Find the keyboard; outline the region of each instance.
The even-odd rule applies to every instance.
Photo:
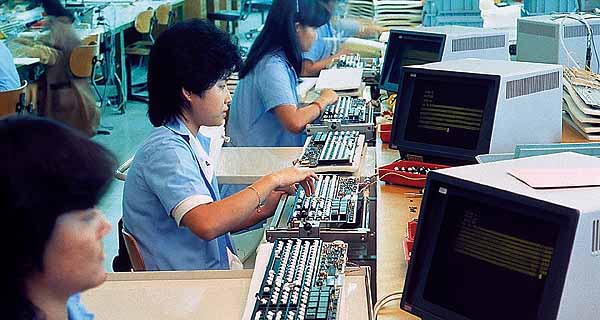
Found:
[[[309,141],[305,148],[300,161],[301,166],[315,167],[321,165],[351,165],[354,159],[354,156],[359,143],[359,131],[332,131],[328,132],[318,132],[308,137]]]
[[[348,248],[347,244],[341,241],[326,243],[319,239],[278,239],[274,243],[270,258],[259,290],[255,295],[256,299],[251,320],[336,320],[338,315],[338,306],[342,287]]]
[[[368,107],[366,99],[349,97],[350,96],[341,96],[335,104],[326,106],[323,114],[321,117],[321,121],[328,121],[339,120],[342,124],[355,123],[363,123],[372,122],[371,113]]]
[[[319,175],[319,180],[316,181],[316,190],[314,196],[306,196],[305,192],[303,188],[299,188],[295,196],[293,212],[289,217],[288,225],[291,227],[300,227],[304,222],[337,223],[356,223],[358,204],[359,178],[350,176],[341,176],[328,174],[326,175]]]
[[[360,55],[358,54],[353,54],[351,55],[341,55],[339,59],[335,61],[334,67],[337,68],[364,68],[364,63],[361,59]]]

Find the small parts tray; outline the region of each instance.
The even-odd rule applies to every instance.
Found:
[[[422,188],[425,186],[426,176],[426,171],[438,169],[447,168],[449,166],[421,162],[400,160],[378,168],[379,179],[388,183],[407,186]]]

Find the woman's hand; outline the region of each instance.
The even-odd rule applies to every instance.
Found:
[[[318,180],[318,177],[314,171],[307,169],[293,167],[289,167],[281,170],[272,174],[271,175],[275,182],[276,186],[275,190],[280,191],[286,192],[289,194],[295,193],[297,189],[296,184],[299,183],[305,191],[306,195],[312,195],[315,191],[315,180]]]
[[[321,106],[325,106],[333,104],[338,100],[338,96],[336,92],[331,89],[322,89],[320,93],[320,97],[316,100],[323,105]]]

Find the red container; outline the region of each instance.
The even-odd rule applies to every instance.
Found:
[[[392,125],[391,123],[383,123],[385,124],[380,124],[379,129],[380,137],[382,142],[387,143],[389,143],[391,135],[391,131]]]
[[[405,259],[407,263],[410,262],[411,254],[412,249],[414,244],[414,240],[413,240],[406,238],[403,242],[404,253]]]
[[[408,239],[413,240],[415,239],[416,232],[417,228],[417,224],[418,220],[414,219],[416,220],[414,220],[407,222],[407,235]]]
[[[431,169],[437,169],[448,168],[448,166],[421,162],[400,160],[378,168],[379,179],[388,183],[421,188],[425,187],[426,175],[396,170],[396,168],[409,167],[425,167]]]

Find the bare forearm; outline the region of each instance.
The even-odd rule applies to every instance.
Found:
[[[309,76],[314,77],[319,76],[320,71],[327,68],[332,62],[333,60],[333,56],[328,57],[315,62],[308,60],[304,60],[303,63],[302,76]]]
[[[260,179],[251,186],[256,190],[247,188],[233,195],[222,200],[195,207],[183,217],[183,224],[200,237],[206,240],[213,239],[223,234],[240,229],[240,226],[247,224],[255,213],[259,203],[258,194],[261,198],[260,201],[264,201],[266,195],[269,195],[278,185],[272,176],[267,176]]]

